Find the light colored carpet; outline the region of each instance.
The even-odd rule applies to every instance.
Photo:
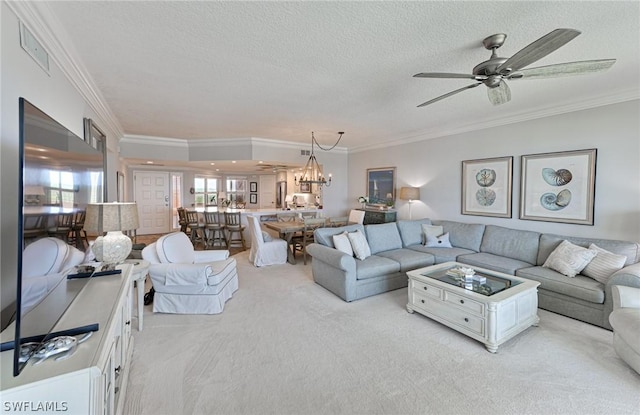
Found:
[[[145,307],[144,331],[138,333],[134,327],[135,345],[125,404],[125,414],[542,414],[640,414],[640,376],[619,359],[612,348],[612,332],[540,309],[540,327],[532,327],[500,347],[497,354],[488,353],[483,345],[423,316],[406,312],[406,288],[350,303],[345,302],[313,282],[310,265],[286,265],[257,268],[249,265],[247,251],[237,255],[240,287],[221,314],[212,316],[152,314],[151,306]]]

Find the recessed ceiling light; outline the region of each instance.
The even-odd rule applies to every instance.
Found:
[[[151,161],[147,161],[146,164],[152,164],[155,162]]]
[[[234,164],[237,162],[234,160],[232,160],[232,163]]]
[[[210,165],[212,165],[212,166],[216,164],[213,162],[211,162]]]
[[[261,160],[260,159],[259,164],[262,164],[264,162]]]
[[[216,171],[219,171],[221,169],[217,168],[216,167]]]

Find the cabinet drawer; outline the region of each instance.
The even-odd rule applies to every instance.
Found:
[[[480,336],[485,336],[484,319],[478,317],[459,309],[447,305],[447,310],[439,313],[441,317],[446,319],[458,326],[463,328]]]
[[[440,299],[442,298],[442,289],[434,286],[428,285],[420,281],[412,280],[412,288],[415,292],[432,297]]]
[[[485,306],[484,304],[467,298],[457,294],[445,290],[444,301],[447,303],[454,304],[470,312],[479,316],[484,316]]]

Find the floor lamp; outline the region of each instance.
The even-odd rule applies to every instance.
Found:
[[[412,220],[411,209],[411,205],[414,200],[420,200],[420,189],[417,187],[401,187],[400,192],[400,200],[408,200],[409,206],[409,219]]]

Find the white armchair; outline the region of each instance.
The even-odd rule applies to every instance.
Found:
[[[613,285],[612,288],[613,312],[609,315],[609,321],[613,329],[614,335],[613,342],[616,353],[637,372],[640,373],[640,288],[627,286]]]
[[[23,252],[21,308],[25,313],[36,305],[54,288],[63,280],[67,271],[77,265],[81,264],[86,254],[56,237],[46,237],[37,240],[27,246]]]
[[[287,251],[288,247],[286,241],[282,239],[265,240],[258,218],[248,214],[247,220],[251,237],[251,246],[249,260],[254,266],[258,267],[267,265],[284,264],[287,260]]]
[[[238,288],[238,278],[235,258],[229,258],[229,250],[214,250],[196,251],[188,237],[183,232],[175,232],[161,237],[155,242],[146,247],[142,251],[142,258],[150,263],[149,275],[155,291],[153,303],[153,311],[157,312],[181,314],[217,314],[222,312],[226,302]]]

